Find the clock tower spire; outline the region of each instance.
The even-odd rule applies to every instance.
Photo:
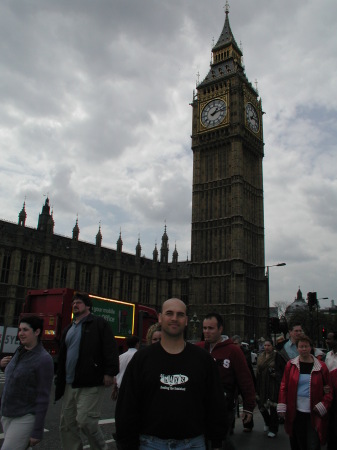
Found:
[[[212,60],[208,74],[197,86],[192,105],[193,109],[192,128],[193,172],[191,261],[192,275],[190,303],[201,316],[216,309],[224,318],[226,334],[239,334],[250,337],[265,334],[268,314],[267,280],[264,275],[264,230],[262,161],[264,154],[262,123],[262,105],[257,92],[247,78],[242,63],[242,52],[236,42],[229,23],[229,5],[226,1],[224,26],[218,40],[212,48]]]

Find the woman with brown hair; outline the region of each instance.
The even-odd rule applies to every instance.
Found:
[[[308,336],[300,335],[296,343],[299,354],[299,356],[287,362],[280,387],[279,398],[277,409],[280,416],[285,418],[285,430],[290,438],[291,450],[318,450],[325,444],[327,435],[328,415],[327,413],[332,401],[332,389],[330,385],[330,381],[329,372],[324,362],[320,361],[311,354],[312,348],[312,342]]]
[[[40,442],[43,437],[45,417],[48,409],[50,393],[54,374],[53,360],[49,354],[43,347],[40,341],[43,330],[43,319],[37,316],[30,315],[20,319],[18,330],[18,336],[21,344],[12,357],[7,356],[1,359],[0,364],[1,369],[5,371],[5,383],[1,400],[1,420],[4,432],[4,440],[1,449],[6,450],[23,450],[34,446]]]

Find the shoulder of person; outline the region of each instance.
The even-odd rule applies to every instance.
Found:
[[[62,332],[61,339],[63,339],[67,336],[66,335],[71,327],[72,327],[73,323],[72,320],[64,329]]]
[[[127,367],[131,366],[132,367],[140,365],[141,367],[145,362],[145,365],[149,359],[150,363],[154,360],[159,360],[161,352],[161,350],[160,343],[158,342],[141,348],[135,352],[129,362]]]
[[[186,342],[186,349],[192,351],[193,351],[196,353],[204,355],[204,354],[209,355],[209,352],[205,351],[205,343],[206,342],[203,341],[193,344],[189,342]]]
[[[50,354],[45,348],[42,343],[40,343],[41,347],[40,345],[39,351],[41,354],[41,355],[44,359],[53,360],[52,356]]]
[[[300,361],[299,356],[295,356],[297,357],[288,360],[286,366],[292,367],[296,367],[299,371],[300,363]]]
[[[329,372],[328,368],[324,361],[317,359],[319,358],[314,357],[314,366],[317,367],[318,370],[321,370],[325,372]]]
[[[282,349],[276,352],[276,358],[280,357],[284,359],[286,362],[290,359],[283,345]]]
[[[109,330],[110,328],[112,332],[112,329],[108,321],[104,318],[100,316],[95,315],[91,313],[87,316],[87,317],[84,323],[86,322],[89,323],[95,323],[100,327],[109,327]]]
[[[41,354],[40,363],[41,368],[43,368],[43,370],[54,375],[54,363],[53,359],[49,353],[45,350],[43,354]]]
[[[202,361],[202,364],[206,364],[204,365],[211,364],[211,366],[214,362],[214,355],[210,353],[203,347],[187,342],[186,345],[186,350],[191,357],[196,360]]]
[[[337,388],[337,368],[332,369],[329,373],[329,375],[332,381],[333,380],[335,383]]]
[[[161,351],[161,347],[160,342],[158,342],[142,347],[134,353],[134,355],[132,359],[137,358],[139,359],[140,358],[149,354],[150,355],[157,354]]]
[[[232,354],[233,353],[237,355],[241,355],[238,357],[243,357],[245,360],[245,354],[241,346],[239,346],[235,344],[232,341],[227,343],[228,346]],[[223,341],[224,344],[226,344],[226,341]]]

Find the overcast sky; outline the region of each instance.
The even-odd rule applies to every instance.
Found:
[[[176,243],[180,261],[190,257],[192,167],[191,134],[191,103],[198,72],[201,82],[208,72],[213,40],[217,41],[225,21],[224,0],[30,0],[2,0],[0,4],[0,107],[1,177],[0,218],[15,222],[25,199],[28,226],[35,227],[47,194],[53,208],[56,234],[70,236],[78,214],[81,240],[93,243],[100,223],[105,247],[114,248],[121,229],[125,252],[134,253],[139,236],[143,254],[151,258],[156,241],[159,247],[166,222],[171,256]],[[270,300],[292,302],[300,285],[304,298],[308,291],[317,291],[319,297],[330,297],[322,306],[337,298],[336,275],[337,231],[337,63],[337,0],[231,0],[230,5],[230,24],[237,43],[242,43],[246,73],[252,84],[256,79],[263,103],[265,152],[264,169],[266,265],[286,262],[287,266],[270,268]]]

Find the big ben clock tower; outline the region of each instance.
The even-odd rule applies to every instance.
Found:
[[[264,272],[264,227],[262,162],[264,154],[262,119],[262,105],[257,92],[246,77],[242,62],[242,53],[237,44],[230,28],[227,2],[224,27],[218,40],[212,50],[212,59],[209,73],[197,87],[193,100],[192,139],[193,165],[192,224],[190,303],[191,313],[195,310],[200,317],[215,310],[223,316],[226,334],[236,334],[257,339],[266,332],[268,312],[268,287]]]

